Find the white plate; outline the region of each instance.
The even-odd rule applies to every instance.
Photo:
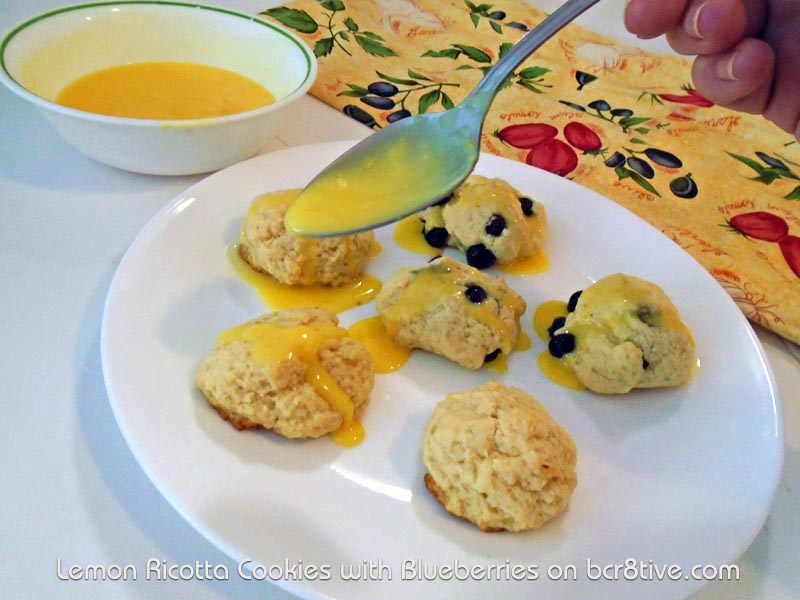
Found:
[[[504,382],[524,388],[540,399],[575,438],[579,453],[579,483],[567,511],[538,531],[518,534],[487,534],[446,514],[424,488],[420,449],[422,429],[434,405],[448,392],[473,388],[492,376],[484,370],[470,372],[436,356],[418,351],[400,372],[379,376],[365,417],[366,441],[355,449],[342,449],[327,439],[292,443],[267,432],[237,432],[211,409],[192,385],[196,367],[213,345],[217,332],[267,311],[253,290],[235,276],[225,256],[226,246],[236,241],[241,220],[252,198],[264,191],[300,187],[351,144],[338,142],[280,151],[230,167],[193,186],[158,214],[135,240],[119,267],[108,294],[102,330],[102,359],[110,402],[124,436],[149,478],[188,522],[231,557],[297,595],[339,598],[563,598],[668,599],[685,597],[744,552],[765,521],[778,483],[783,454],[783,424],[776,387],[757,338],[737,307],[701,266],[660,233],[621,207],[569,181],[507,159],[482,155],[476,172],[499,177],[546,204],[550,223],[546,250],[553,266],[544,275],[506,278],[529,302],[523,325],[534,341],[532,350],[512,355]],[[696,338],[702,366],[689,385],[610,398],[561,388],[542,377],[534,360],[543,347],[532,332],[531,315],[541,301],[563,298],[614,271],[630,273],[658,283],[671,296]],[[384,248],[368,269],[384,281],[396,268],[426,260],[394,246],[389,227],[376,232]],[[339,569],[367,565],[373,569],[357,582],[343,580]],[[371,304],[340,315],[345,326],[375,311]]]

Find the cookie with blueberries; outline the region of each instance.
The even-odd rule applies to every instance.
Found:
[[[497,263],[504,264],[538,253],[543,246],[547,225],[546,212],[542,204],[524,195],[502,179],[471,175],[451,196],[422,212],[420,217],[423,222],[423,235],[430,246],[441,248],[447,246],[454,247],[465,254],[468,264],[479,269],[485,269]]]
[[[610,394],[626,393],[635,388],[667,387],[680,385],[689,380],[696,366],[696,348],[691,332],[682,320],[677,309],[663,290],[655,284],[630,275],[618,273],[602,278],[581,292],[573,294],[568,305],[569,314],[565,318],[556,320],[551,328],[550,353],[564,361],[584,387],[599,393]]]
[[[395,272],[386,282],[376,298],[377,311],[390,337],[398,344],[407,348],[420,348],[443,356],[469,369],[476,369],[513,349],[520,331],[519,319],[526,309],[526,302],[501,279],[494,278],[453,258],[441,256],[421,267],[406,267]]]

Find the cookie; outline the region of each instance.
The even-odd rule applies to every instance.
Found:
[[[462,252],[471,266],[482,269],[492,266],[495,262],[505,264],[538,253],[543,246],[547,225],[546,212],[542,204],[524,195],[502,179],[471,175],[448,199],[428,208],[419,215],[423,223],[423,233],[429,244],[435,247],[451,246]]]
[[[259,197],[251,204],[240,231],[239,255],[254,269],[272,276],[278,281],[287,285],[301,285],[322,284],[332,286],[341,286],[351,281],[362,273],[365,266],[372,255],[375,242],[374,234],[370,231],[350,235],[327,238],[303,238],[290,233],[285,229],[284,221],[288,205],[301,193],[299,189],[265,194]]]
[[[450,394],[436,406],[423,432],[422,459],[427,471],[424,484],[450,514],[470,521],[485,531],[519,531],[539,528],[565,509],[577,484],[577,450],[571,437],[536,399],[520,389],[506,386],[498,382],[489,382],[471,391]]]
[[[421,267],[400,269],[387,280],[376,298],[377,312],[391,339],[399,345],[408,348],[421,348],[448,358],[469,369],[478,369],[487,361],[512,351],[520,331],[519,318],[526,310],[526,302],[501,279],[496,279],[474,268],[443,255]]]
[[[238,429],[261,428],[271,430],[287,438],[316,438],[337,430],[359,416],[367,404],[374,382],[374,366],[371,356],[361,343],[347,336],[347,331],[339,327],[337,315],[324,309],[292,309],[266,315],[225,331],[219,336],[217,345],[199,366],[195,384],[218,414]]]
[[[567,315],[563,327],[556,330],[550,343],[551,351],[560,346],[566,351],[561,358],[585,387],[598,393],[611,394],[626,393],[635,388],[675,386],[684,383],[691,377],[696,365],[696,351],[693,337],[666,293],[655,284],[630,275],[614,274],[599,280],[584,290],[577,299],[574,309]]]

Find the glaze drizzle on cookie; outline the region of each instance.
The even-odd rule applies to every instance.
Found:
[[[413,271],[414,280],[395,303],[382,314],[384,324],[390,337],[395,337],[403,320],[420,316],[428,312],[445,297],[454,296],[463,299],[462,305],[466,313],[472,318],[498,334],[499,338],[498,346],[502,354],[507,354],[512,351],[516,342],[516,331],[513,335],[498,314],[498,303],[507,302],[517,314],[524,311],[520,304],[521,299],[510,293],[507,298],[475,303],[469,300],[466,294],[471,284],[466,278],[465,274],[451,266],[454,261],[446,257],[442,257],[420,269]]]
[[[348,336],[348,331],[340,327],[328,325],[306,325],[286,327],[273,323],[247,323],[226,330],[219,334],[216,342],[224,344],[239,340],[249,342],[251,346],[251,355],[255,361],[272,363],[295,359],[301,361],[307,368],[307,381],[314,389],[331,407],[342,415],[343,421],[340,428],[330,434],[333,441],[344,446],[355,446],[363,440],[364,434],[363,426],[354,417],[354,403],[344,390],[339,386],[323,365],[319,357],[320,346],[328,339]]]

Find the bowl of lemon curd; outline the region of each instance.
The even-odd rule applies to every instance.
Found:
[[[160,175],[180,175],[204,173],[225,167],[255,155],[277,125],[282,109],[306,93],[316,77],[317,63],[312,51],[290,31],[256,17],[217,7],[169,1],[123,1],[72,5],[35,16],[10,29],[0,42],[0,80],[15,93],[34,104],[68,143],[97,161],[128,171]]]

